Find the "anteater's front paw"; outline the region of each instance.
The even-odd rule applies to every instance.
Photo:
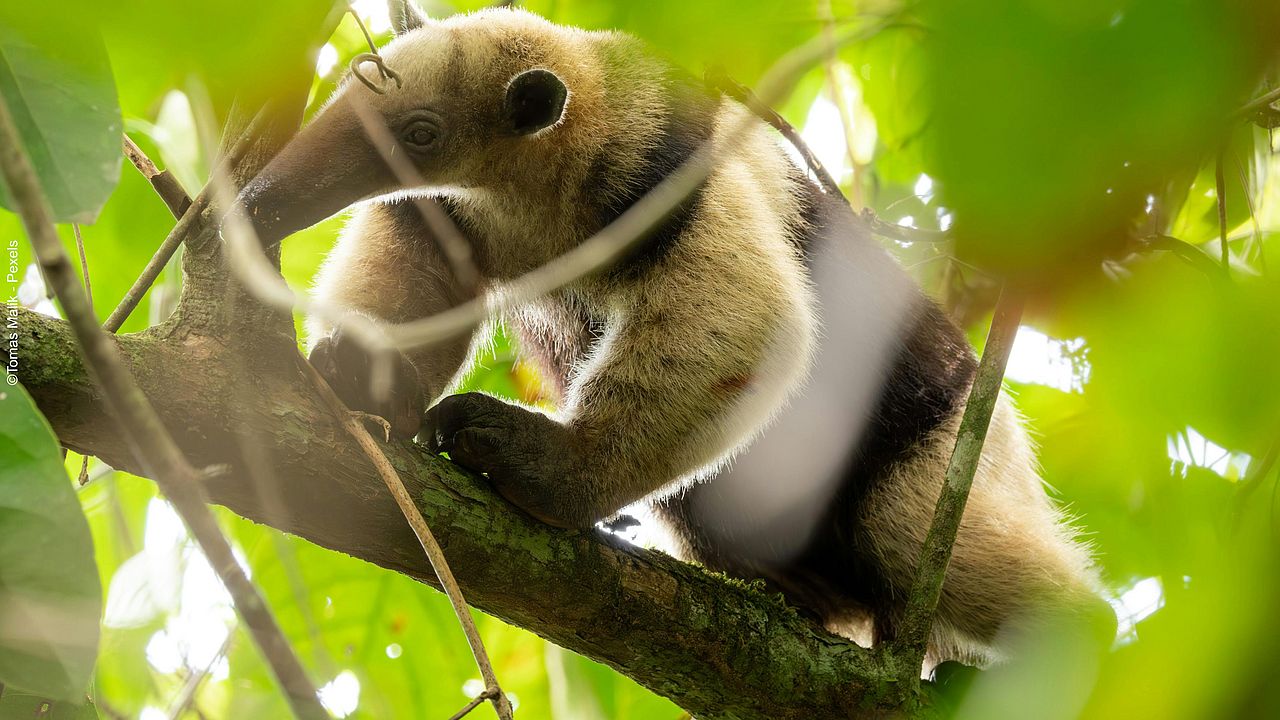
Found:
[[[424,421],[422,439],[431,450],[448,453],[454,462],[475,472],[485,474],[496,491],[509,501],[545,523],[562,527],[578,527],[584,523],[575,516],[568,477],[575,467],[578,453],[569,431],[551,418],[480,393],[468,393],[446,397],[429,410]]]
[[[407,358],[398,353],[393,357],[390,387],[380,394],[374,386],[374,356],[345,333],[337,333],[321,339],[312,350],[309,360],[338,396],[350,409],[381,417],[390,424],[391,434],[398,438],[410,438],[417,434],[422,422],[426,399],[416,371]]]

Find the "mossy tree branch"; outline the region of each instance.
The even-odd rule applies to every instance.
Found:
[[[382,448],[439,536],[465,596],[474,606],[621,671],[701,718],[790,718],[875,716],[885,712],[886,688],[894,684],[869,651],[829,633],[794,612],[777,597],[651,551],[634,548],[603,533],[559,531],[521,514],[492,493],[483,482],[411,444],[394,442]],[[207,497],[246,517],[433,585],[437,582],[414,537],[369,460],[324,405],[297,366],[260,361],[264,354],[281,351],[267,333],[242,344],[249,355],[228,352],[224,340],[170,324],[115,339],[139,382],[194,464],[228,463],[233,471],[207,481]],[[68,448],[96,455],[121,470],[143,473],[76,355],[72,334],[64,322],[22,310],[17,317],[23,382]],[[258,443],[269,466],[250,475],[241,443]]]

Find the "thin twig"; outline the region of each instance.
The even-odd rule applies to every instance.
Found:
[[[952,238],[949,233],[942,231],[935,231],[900,225],[883,221],[869,208],[865,208],[859,213],[859,217],[864,221],[870,231],[874,234],[908,243],[917,243],[937,244],[950,242]]]
[[[178,720],[182,715],[192,704],[201,684],[212,672],[217,662],[227,655],[235,635],[236,627],[228,628],[227,635],[222,644],[206,665],[190,673],[179,693],[171,704],[167,717],[171,720]]]
[[[1000,391],[1005,368],[1021,317],[1023,300],[1020,294],[1006,286],[1001,292],[983,352],[966,405],[933,519],[922,548],[918,567],[898,633],[889,650],[897,669],[902,690],[914,689],[918,683],[934,613],[942,590],[944,578],[991,419]]]
[[[706,70],[706,81],[710,86],[719,90],[738,102],[773,127],[781,134],[800,152],[806,163],[819,181],[826,193],[848,202],[835,179],[826,169],[790,123],[767,104],[761,101],[749,88],[736,82],[721,68],[716,67]]]
[[[196,540],[231,597],[298,716],[308,720],[328,718],[311,683],[258,592],[236,560],[210,509],[205,505],[201,474],[191,466],[135,381],[116,344],[99,326],[56,234],[50,212],[33,169],[21,145],[8,108],[0,102],[0,169],[39,263],[51,281],[68,322],[77,339],[87,368],[149,477],[154,478]]]
[[[81,229],[78,223],[71,223],[76,243],[83,283],[89,307],[93,309],[93,296],[87,262],[87,257],[84,245]],[[89,481],[88,467],[89,463],[89,456],[84,454],[77,478],[78,486],[84,487]]]
[[[175,219],[180,219],[192,202],[188,194],[169,170],[160,170],[126,133],[123,137],[123,151],[125,155],[150,184],[166,205]]]
[[[378,50],[370,33],[359,15],[354,8],[348,5],[348,11],[352,18],[359,28],[368,46],[370,54],[378,55]]]
[[[81,229],[78,223],[72,223],[72,226],[75,239],[83,283],[88,303],[91,309],[93,306],[93,298],[89,272],[87,264],[87,258],[84,244]]]
[[[1237,112],[1237,117],[1248,117],[1254,113],[1267,108],[1273,103],[1280,101],[1280,86],[1267,92],[1255,99],[1249,102],[1239,110]]]
[[[190,233],[191,229],[208,206],[212,197],[209,184],[192,200],[187,198],[186,209],[178,218],[178,222],[166,237],[142,272],[103,325],[108,332],[117,332],[138,305]],[[267,113],[264,108],[253,120],[232,148],[214,169],[214,176],[226,171],[238,163],[249,150],[267,119]],[[162,194],[161,196],[172,211],[174,207]],[[145,158],[145,154],[134,146],[139,156]],[[154,169],[154,164],[147,158],[146,162]]]
[[[1140,242],[1146,249],[1167,251],[1172,253],[1180,259],[1216,280],[1230,279],[1223,267],[1216,262],[1214,258],[1198,247],[1177,238],[1170,236],[1157,234],[1143,238]]]
[[[481,704],[486,700],[490,699],[492,694],[490,689],[486,689],[470,701],[461,709],[449,718],[449,720],[460,720]]]
[[[460,287],[468,298],[475,297],[479,293],[480,273],[474,262],[471,245],[452,220],[435,199],[426,197],[415,197],[413,201],[421,216],[431,230],[441,252]],[[405,187],[422,187],[426,181],[408,158],[410,154],[403,148],[382,119],[375,116],[367,106],[355,103],[354,109],[366,133],[400,184]]]
[[[1227,213],[1225,193],[1225,183],[1223,165],[1224,150],[1218,153],[1215,162],[1215,173],[1216,195],[1219,229],[1219,234],[1221,246],[1221,261],[1223,272],[1230,276],[1230,253],[1227,235]]]
[[[511,720],[512,710],[509,701],[501,689],[484,645],[461,590],[438,543],[417,506],[399,476],[377,443],[361,423],[361,414],[350,412],[310,363],[299,356],[305,371],[311,378],[323,400],[345,429],[357,442],[374,465],[418,539],[460,623],[496,711],[501,720]]]
[[[348,6],[349,13],[361,31],[368,45],[369,52],[355,56],[349,64],[353,76],[375,93],[384,94],[389,86],[389,81],[394,81],[397,88],[402,86],[402,77],[387,65],[384,58],[380,55],[371,35],[367,29],[363,21],[353,7]],[[377,67],[384,80],[383,85],[378,85],[366,78],[360,68],[364,62],[373,62]]]
[[[208,206],[210,197],[208,192],[202,191],[196,197],[174,227],[169,233],[139,276],[103,324],[103,329],[111,333],[117,332],[138,305],[167,265],[176,251],[184,242]]]

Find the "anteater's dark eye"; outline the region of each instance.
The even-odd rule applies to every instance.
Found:
[[[403,134],[404,141],[409,145],[420,148],[424,148],[428,147],[434,143],[438,137],[438,133],[435,128],[425,123],[416,123],[406,128]]]

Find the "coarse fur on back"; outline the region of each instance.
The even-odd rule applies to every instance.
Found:
[[[473,261],[486,282],[512,278],[554,260],[613,221],[703,145],[746,123],[703,184],[624,260],[504,317],[557,392],[557,410],[549,414],[477,393],[448,395],[484,333],[409,355],[392,406],[369,391],[367,359],[319,320],[309,325],[313,360],[349,404],[394,417],[397,428],[483,474],[506,499],[544,522],[586,528],[644,500],[670,533],[676,555],[743,577],[765,579],[837,631],[879,642],[894,635],[977,363],[964,336],[870,237],[840,200],[826,195],[792,162],[773,131],[735,103],[661,60],[630,35],[563,28],[522,10],[499,9],[435,21],[416,16],[382,54],[403,82],[383,95],[345,81],[322,114],[241,195],[250,216],[270,242],[363,198],[321,272],[314,291],[321,299],[395,322],[421,318],[454,306],[467,296],[418,201],[436,200],[464,235]],[[1000,398],[947,575],[932,644],[934,658],[998,659],[1008,634],[1095,604],[1092,563],[1044,492],[1022,423],[1004,397]],[[310,209],[289,216],[270,200],[298,183],[310,191]],[[387,153],[410,158],[413,178],[387,171]],[[395,141],[371,140],[370,117]],[[439,399],[423,417],[422,402]]]

